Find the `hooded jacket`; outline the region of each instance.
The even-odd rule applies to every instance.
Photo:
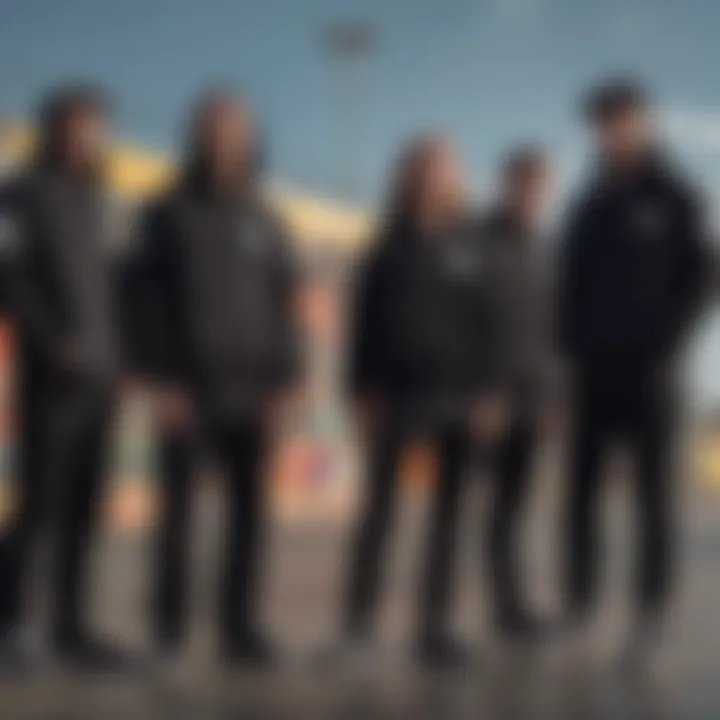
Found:
[[[67,370],[65,356],[69,352],[80,362],[71,371],[96,378],[109,376],[116,370],[119,358],[118,321],[116,298],[116,259],[111,248],[108,207],[101,185],[90,178],[75,177],[60,166],[41,160],[0,189],[0,251],[2,255],[2,302],[18,333],[21,351],[32,364],[49,372],[61,373]]]
[[[293,318],[294,270],[288,241],[276,218],[254,194],[237,192],[218,193],[200,176],[193,176],[145,209],[135,250],[131,274],[133,347],[136,370],[158,380],[183,383],[214,409],[253,410],[292,380],[297,368],[297,334]]]
[[[580,366],[601,367],[609,363],[644,369],[663,365],[679,350],[705,295],[709,280],[710,256],[703,217],[696,194],[661,155],[653,153],[631,177],[623,179],[602,175],[585,191],[571,214],[562,247],[560,289],[558,300],[560,342],[565,353]]]
[[[496,387],[502,376],[502,349],[498,343],[500,318],[483,249],[469,223],[464,223],[436,237],[424,238],[409,230],[397,226],[372,250],[361,266],[356,296],[353,334],[348,361],[350,390],[355,395],[378,395],[392,405],[429,413],[433,419],[458,419],[478,394]]]

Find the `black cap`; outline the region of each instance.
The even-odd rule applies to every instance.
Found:
[[[636,80],[629,78],[615,78],[603,82],[589,91],[583,101],[582,108],[584,117],[591,122],[606,120],[626,112],[645,109],[650,105],[650,97],[645,88]]]

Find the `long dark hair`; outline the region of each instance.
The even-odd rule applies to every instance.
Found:
[[[35,161],[39,167],[61,167],[67,161],[67,125],[75,113],[86,112],[103,118],[110,114],[110,103],[104,92],[93,85],[77,84],[79,85],[66,86],[48,93],[41,102],[38,112],[38,142]],[[96,163],[91,167],[86,168],[87,176],[98,180],[104,172],[104,158],[98,158]]]
[[[210,183],[208,161],[203,146],[203,127],[209,115],[222,106],[235,106],[250,117],[249,107],[240,95],[229,89],[222,87],[216,87],[203,93],[193,105],[186,131],[186,142],[185,157],[179,183],[186,187],[202,187]],[[238,188],[255,185],[259,181],[264,165],[264,148],[257,138],[248,158],[238,159],[237,176]]]
[[[422,186],[425,174],[440,153],[454,153],[446,140],[438,134],[428,133],[413,138],[400,153],[399,159],[395,163],[387,207],[385,213],[385,219],[381,227],[381,240],[385,242],[400,243],[411,239],[418,230]],[[455,191],[458,214],[465,203],[464,190],[458,177]]]

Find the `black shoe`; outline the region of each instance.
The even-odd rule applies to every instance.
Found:
[[[571,605],[557,624],[560,629],[562,635],[569,636],[583,634],[587,633],[588,628],[592,625],[593,615],[591,608],[584,605]]]
[[[243,633],[232,638],[224,643],[222,659],[225,664],[230,666],[261,670],[268,670],[277,666],[279,662],[279,654],[273,645],[265,636],[258,632],[251,631]]]
[[[659,614],[647,614],[639,618],[630,633],[621,657],[621,664],[624,669],[630,672],[634,672],[643,670],[650,666],[661,648],[663,623]]]
[[[454,670],[458,671],[467,669],[473,665],[476,659],[472,650],[464,644],[446,634],[434,634],[421,637],[416,648],[416,659],[423,668],[434,670]]]
[[[47,654],[36,640],[26,629],[15,626],[8,626],[0,630],[0,675],[23,675],[48,668],[51,664]]]
[[[330,646],[324,648],[317,654],[315,665],[317,669],[324,672],[333,671],[347,671],[363,673],[373,665],[374,660],[372,652],[374,648],[369,638],[363,637],[347,637]]]
[[[495,623],[498,630],[506,640],[525,643],[535,643],[542,639],[547,628],[538,618],[519,608],[507,606],[503,608],[496,614]]]
[[[81,632],[57,634],[54,641],[54,650],[61,661],[78,670],[85,671],[108,672],[118,672],[129,671],[138,667],[137,661],[126,652],[114,644]]]
[[[186,658],[180,650],[163,648],[155,654],[151,662],[150,671],[153,676],[159,679],[166,680],[173,680],[181,678],[186,666],[185,662]]]

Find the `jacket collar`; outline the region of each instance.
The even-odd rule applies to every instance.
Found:
[[[671,172],[670,168],[671,164],[665,151],[660,146],[652,146],[637,162],[635,167],[629,169],[625,175],[619,175],[606,164],[600,163],[597,176],[598,186],[603,189],[610,190],[626,187],[630,188],[650,182],[663,179]]]
[[[485,228],[489,233],[502,237],[504,242],[529,242],[536,234],[536,230],[523,224],[519,218],[515,216],[511,210],[505,205],[500,204],[490,212],[485,222]]]

